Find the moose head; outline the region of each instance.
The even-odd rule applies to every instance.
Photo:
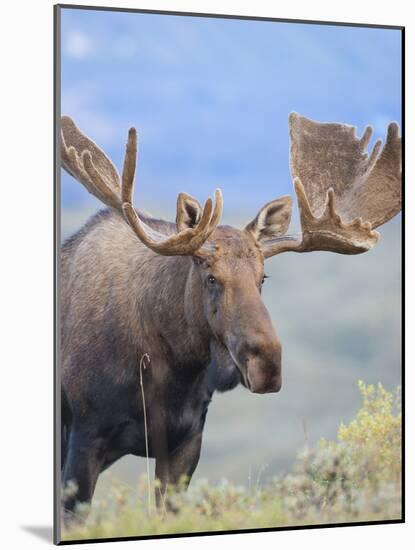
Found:
[[[291,169],[301,222],[301,235],[291,235],[287,233],[290,224],[292,203],[288,195],[267,203],[244,229],[218,225],[221,218],[223,203],[221,190],[215,191],[215,205],[209,197],[202,208],[196,199],[184,193],[178,195],[175,231],[165,234],[153,226],[133,205],[133,191],[137,153],[137,133],[133,127],[129,131],[122,176],[99,147],[81,132],[68,116],[62,117],[61,154],[63,167],[106,205],[119,213],[140,242],[155,253],[164,256],[188,256],[192,258],[184,296],[186,302],[184,322],[209,335],[211,354],[221,368],[237,368],[243,384],[255,393],[276,392],[281,388],[281,347],[261,297],[261,288],[265,278],[264,261],[283,252],[329,251],[344,254],[361,254],[375,245],[380,235],[374,230],[395,216],[401,209],[401,144],[396,123],[390,123],[384,148],[378,140],[369,156],[366,151],[372,132],[369,126],[359,139],[353,126],[334,123],[318,123],[292,112],[289,118],[291,145]]]

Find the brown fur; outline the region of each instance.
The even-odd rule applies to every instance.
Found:
[[[138,396],[139,360],[146,352],[152,360],[144,374],[149,430],[150,455],[156,457],[156,474],[162,481],[164,488],[184,474],[190,476],[197,464],[206,412],[213,391],[230,389],[241,382],[255,392],[278,391],[281,385],[280,363],[282,354],[268,314],[260,298],[263,270],[263,255],[257,241],[250,232],[226,226],[217,227],[211,238],[209,253],[205,250],[196,256],[161,256],[143,245],[118,212],[101,211],[63,245],[61,274],[62,384],[71,420],[63,430],[68,438],[64,445],[63,476],[64,484],[73,479],[79,484],[78,496],[66,503],[67,510],[72,510],[78,500],[90,501],[98,474],[125,453],[144,455],[143,408]],[[176,233],[176,225],[139,215],[148,226],[166,235]],[[213,288],[208,281],[212,276],[216,280]]]

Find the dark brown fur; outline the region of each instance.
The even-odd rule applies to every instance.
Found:
[[[67,511],[72,511],[77,501],[90,502],[99,473],[125,454],[145,456],[144,413],[139,388],[139,366],[141,357],[147,353],[151,361],[143,373],[149,435],[150,456],[156,457],[156,475],[162,480],[162,491],[170,483],[176,483],[182,475],[191,476],[198,462],[205,416],[213,391],[231,389],[241,382],[253,391],[278,391],[281,385],[280,364],[280,347],[260,295],[263,274],[263,257],[259,246],[250,233],[226,226],[216,228],[213,236],[214,252],[200,257],[158,255],[142,245],[118,213],[106,210],[99,213],[63,245],[61,274],[62,382],[71,416],[70,426],[62,417],[67,438],[63,463],[63,481],[75,480],[79,493],[65,502]],[[167,235],[176,232],[175,224],[143,217],[148,225]],[[213,288],[207,278],[214,276],[216,281]]]

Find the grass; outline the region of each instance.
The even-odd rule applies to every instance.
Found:
[[[242,486],[234,486],[225,481],[214,486],[205,481],[194,482],[188,492],[171,493],[168,498],[175,512],[148,508],[147,477],[140,478],[136,487],[127,487],[114,480],[107,498],[93,503],[91,509],[81,505],[77,511],[83,520],[62,533],[63,540],[72,540],[101,538],[264,528],[288,526],[401,519],[401,417],[399,389],[389,393],[380,383],[376,386],[359,382],[362,405],[354,420],[340,426],[335,442],[323,440],[314,448],[303,450],[289,474],[273,479],[264,487],[249,488]]]

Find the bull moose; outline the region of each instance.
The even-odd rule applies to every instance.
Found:
[[[291,170],[298,203],[302,233],[296,236],[287,234],[292,210],[291,198],[287,195],[267,203],[244,229],[219,224],[223,203],[221,191],[216,189],[215,203],[209,198],[202,207],[196,199],[184,193],[178,194],[175,224],[156,219],[133,208],[133,191],[137,152],[137,130],[129,129],[122,177],[101,149],[66,116],[61,118],[61,160],[63,168],[109,208],[99,212],[63,244],[61,255],[61,331],[62,425],[62,485],[74,480],[77,491],[64,500],[65,514],[70,516],[78,502],[90,503],[99,474],[126,454],[156,458],[155,474],[160,488],[156,496],[159,501],[170,484],[174,486],[183,475],[189,481],[199,461],[205,419],[213,392],[230,390],[241,384],[254,393],[278,392],[281,387],[281,346],[261,297],[265,260],[283,252],[329,251],[344,254],[358,254],[368,251],[380,238],[375,229],[395,216],[401,209],[401,142],[397,123],[389,124],[385,146],[376,141],[370,156],[366,152],[372,131],[369,126],[359,139],[353,126],[335,123],[318,123],[292,112],[289,118]],[[140,375],[145,393],[145,401],[140,398]],[[144,357],[148,358],[145,369],[139,369]]]

